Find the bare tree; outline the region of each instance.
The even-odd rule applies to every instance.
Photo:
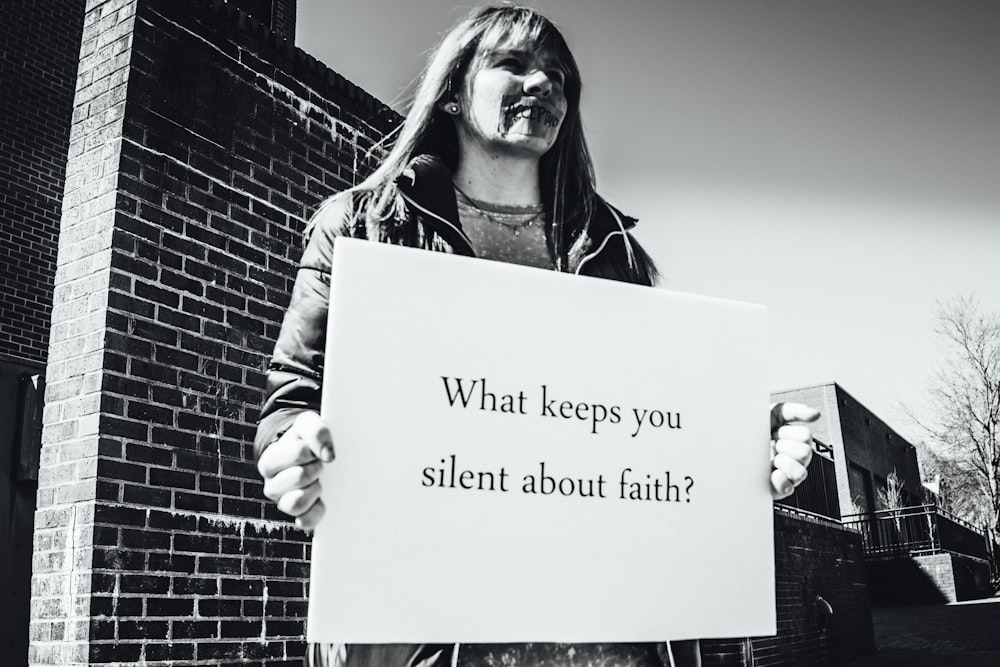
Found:
[[[1000,526],[1000,316],[995,313],[983,313],[979,303],[973,297],[962,297],[938,305],[936,333],[947,342],[951,356],[938,370],[929,389],[934,421],[916,419],[932,439],[931,448],[938,459],[952,463],[935,470],[947,481],[952,493],[969,486],[978,492],[978,499],[968,498],[986,525],[989,539],[995,542]],[[997,570],[995,561],[992,565],[996,582]]]
[[[921,441],[916,444],[921,473],[925,480],[934,480],[929,486],[935,491],[933,500],[939,507],[976,525],[985,525],[989,523],[989,515],[988,504],[982,494],[972,466],[953,459],[953,454],[946,450],[945,446],[938,442]]]
[[[897,511],[903,509],[906,505],[903,490],[903,484],[897,472],[894,468],[886,479],[886,487],[877,489],[877,500],[879,509]]]

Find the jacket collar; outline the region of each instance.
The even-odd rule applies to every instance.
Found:
[[[432,155],[420,155],[413,158],[396,181],[399,190],[403,196],[430,216],[436,232],[463,254],[473,254],[470,246],[467,253],[461,251],[470,244],[461,227],[451,171],[442,158]],[[599,249],[609,235],[630,230],[636,225],[637,219],[627,216],[598,196],[593,218],[583,232],[589,237],[587,247]]]
[[[421,208],[430,211],[461,229],[451,170],[441,158],[433,155],[420,155],[413,158],[396,181],[400,192]]]

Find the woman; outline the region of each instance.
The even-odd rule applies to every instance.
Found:
[[[330,431],[318,416],[329,297],[329,276],[334,238],[343,235],[650,285],[657,278],[653,262],[627,231],[636,223],[603,201],[595,192],[593,168],[583,135],[579,111],[581,82],[577,65],[559,30],[535,10],[507,5],[477,9],[448,33],[427,66],[409,114],[387,159],[365,182],[324,202],[307,228],[307,246],[268,374],[267,393],[255,445],[266,494],[302,528],[311,529],[322,519],[324,508],[318,478],[323,464],[334,460]],[[519,646],[493,649],[518,655],[518,665],[555,660],[567,650],[579,664],[700,664],[697,641],[654,645]],[[486,648],[445,645],[395,645],[387,646],[313,646],[310,662],[342,665],[441,665],[484,659]],[[803,406],[786,405],[772,412],[772,431],[782,428],[773,459],[772,486],[776,498],[788,495],[803,478],[811,455],[808,427],[786,425],[788,421],[813,421],[819,414]]]

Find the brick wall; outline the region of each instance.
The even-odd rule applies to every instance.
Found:
[[[847,459],[870,472],[874,489],[884,488],[886,479],[894,470],[903,484],[903,489],[907,496],[906,505],[920,504],[923,499],[922,483],[915,447],[841,387],[837,391],[840,408],[841,424]],[[876,496],[876,509],[885,509],[878,502]]]
[[[64,665],[93,663],[298,664],[302,653],[309,550],[305,535],[291,527],[263,497],[251,447],[266,362],[287,300],[307,215],[323,197],[348,186],[375,164],[368,151],[399,118],[364,92],[225,3],[202,0],[88,0],[62,215],[35,546],[31,663]]]
[[[755,665],[759,667],[813,665],[840,665],[855,657],[875,651],[870,603],[860,535],[842,528],[838,523],[797,514],[775,507],[776,596],[778,633],[775,637],[702,641],[703,665]],[[817,597],[822,597],[833,608],[833,616],[820,616]]]
[[[0,357],[44,363],[47,350],[60,211],[84,7],[78,0],[51,0],[45,3],[28,0],[5,0],[0,6],[0,82],[0,198]]]
[[[85,15],[70,138],[54,290],[41,456],[35,524],[29,662],[52,664],[86,664],[89,629],[89,593],[91,589],[92,539],[98,449],[100,445],[99,418],[103,339],[117,162],[114,137],[120,135],[131,16],[128,7],[118,10],[121,3],[98,6],[90,1]]]

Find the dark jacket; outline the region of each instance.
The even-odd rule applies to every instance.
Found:
[[[324,203],[310,221],[306,234],[307,240],[290,301],[267,373],[266,393],[255,440],[256,457],[290,427],[297,415],[305,410],[319,411],[324,363],[333,244],[337,236],[370,238],[377,232],[380,241],[470,256],[476,255],[461,227],[451,173],[440,159],[421,155],[412,161],[398,182],[399,190],[406,205],[406,214],[370,233],[349,196],[338,196]],[[550,239],[550,250],[560,270],[652,286],[657,274],[652,261],[628,232],[637,222],[599,199],[589,224],[569,225],[562,240]]]

